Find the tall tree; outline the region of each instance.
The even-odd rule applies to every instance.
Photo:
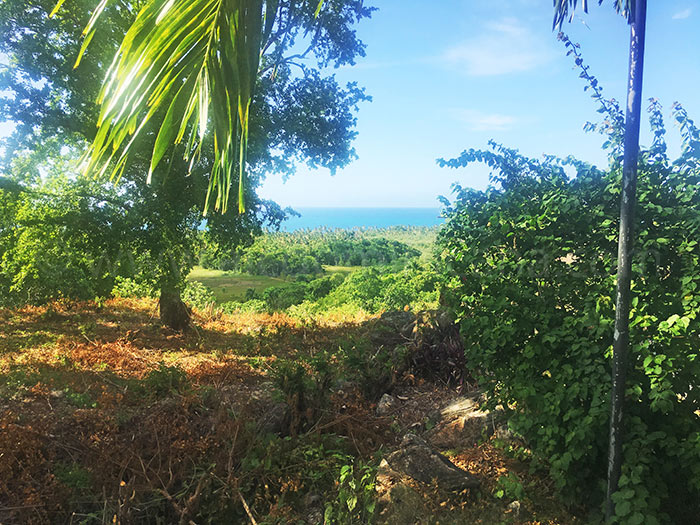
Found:
[[[357,39],[352,25],[372,12],[360,2],[336,2],[333,10],[317,20],[306,14],[305,2],[286,0],[278,2],[280,15],[269,39],[274,39],[262,57],[259,78],[250,108],[247,183],[245,187],[246,213],[213,214],[206,222],[207,235],[227,246],[248,241],[264,221],[277,225],[284,214],[276,204],[260,200],[254,193],[260,181],[269,173],[291,174],[299,162],[333,170],[350,162],[356,156],[352,144],[357,104],[369,98],[355,85],[340,86],[333,76],[322,75],[323,66],[351,64],[356,56],[364,54],[364,45]],[[0,72],[0,119],[17,122],[17,130],[5,144],[6,156],[0,162],[0,170],[8,171],[14,159],[24,151],[51,146],[47,153],[59,154],[65,146],[81,152],[95,138],[99,107],[96,102],[105,72],[129,27],[136,17],[134,4],[110,3],[96,22],[93,39],[76,72],[72,67],[81,52],[82,31],[88,22],[93,1],[71,0],[51,19],[47,15],[56,2],[45,0],[25,2],[9,0],[0,4],[0,50],[11,58],[9,67]],[[161,163],[151,172],[151,158],[160,128],[149,121],[133,144],[118,187],[127,194],[135,251],[147,255],[160,291],[163,322],[177,328],[188,322],[179,297],[183,279],[192,263],[191,254],[205,201],[211,169],[216,157],[213,138],[206,136],[199,149],[199,161],[192,166],[182,158],[183,145],[166,149]],[[313,24],[313,50],[297,52],[309,24]],[[167,108],[154,115],[154,121],[164,117]]]
[[[639,146],[646,20],[646,0],[615,0],[615,9],[627,18],[630,28],[629,60],[622,182],[619,231],[615,328],[613,346],[613,360],[608,479],[606,506],[606,520],[610,520],[615,512],[612,496],[617,491],[622,467],[622,440],[625,386],[629,361],[629,323],[631,296],[631,265],[634,240],[634,211],[636,203],[637,170]],[[578,0],[554,0],[555,13],[554,28],[560,27],[568,14],[572,16]],[[587,11],[587,0],[582,0],[583,9]]]

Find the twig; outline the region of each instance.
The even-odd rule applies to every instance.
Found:
[[[332,421],[323,425],[319,426],[315,426],[310,429],[308,433],[314,432],[318,432],[322,430],[332,426],[349,419],[353,418],[354,414],[349,414],[339,417]]]
[[[233,440],[229,454],[227,465],[227,478],[226,485],[231,486],[232,479],[233,475],[233,455],[236,444],[239,429],[238,425],[234,434]]]
[[[240,499],[243,505],[244,509],[250,520],[252,524],[253,525],[258,525],[257,522],[251,512],[248,505],[239,489],[237,491]]]

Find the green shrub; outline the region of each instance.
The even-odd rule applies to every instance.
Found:
[[[188,280],[182,293],[182,299],[186,304],[199,310],[203,310],[215,303],[216,300],[213,292],[209,287],[198,281]]]
[[[340,274],[334,274],[332,275],[323,277],[309,281],[307,289],[306,298],[309,300],[318,300],[328,295],[331,291],[339,286],[344,280],[344,276]]]
[[[299,282],[296,282],[281,286],[270,287],[264,290],[262,294],[262,299],[266,304],[268,309],[272,311],[279,310],[283,310],[293,305],[301,303],[306,296],[308,287],[307,283]]]
[[[309,513],[307,496],[314,494],[321,494],[331,501],[340,501],[334,486],[339,479],[342,467],[354,463],[347,440],[333,434],[315,433],[308,433],[295,438],[287,436],[283,438],[270,434],[261,437],[254,442],[240,463],[241,481],[240,489],[249,501],[255,497],[257,501],[256,509],[260,513],[266,513],[270,507],[290,506],[303,515]],[[293,523],[278,515],[265,518],[265,523]],[[351,499],[347,486],[344,492]],[[240,520],[248,520],[243,514]],[[332,523],[354,523],[333,521]],[[366,480],[362,490],[368,485]]]
[[[262,300],[256,299],[253,299],[243,302],[230,301],[230,302],[223,303],[217,306],[217,309],[226,314],[247,313],[262,313],[267,311],[267,306]]]
[[[73,463],[57,462],[54,467],[54,474],[59,482],[76,491],[83,493],[89,490],[92,484],[92,477],[89,471],[88,471],[78,463]]]
[[[465,342],[467,362],[489,394],[491,407],[500,404],[510,412],[509,425],[527,439],[535,454],[549,461],[551,474],[562,493],[595,504],[603,500],[606,474],[609,418],[611,344],[613,339],[615,278],[621,170],[616,142],[612,139],[612,165],[605,173],[583,162],[550,158],[540,161],[524,157],[516,151],[493,144],[490,151],[468,150],[447,165],[457,167],[480,161],[491,166],[494,186],[483,192],[456,186],[456,200],[445,209],[449,221],[440,234],[441,256],[450,273],[445,296],[460,323]],[[683,137],[682,155],[675,163],[668,160],[660,108],[654,102],[650,109],[654,143],[640,154],[636,250],[633,262],[633,309],[631,313],[631,367],[628,378],[623,473],[616,496],[618,524],[689,523],[700,510],[700,418],[695,413],[700,405],[698,344],[700,333],[697,317],[700,307],[700,133],[679,106],[673,109]],[[575,169],[576,177],[567,177],[564,167]]]
[[[128,262],[122,240],[123,213],[118,203],[122,198],[116,191],[85,178],[75,179],[65,165],[58,163],[47,166],[45,178],[33,180],[20,170],[15,173],[10,168],[7,181],[13,181],[0,190],[0,297],[0,304],[14,305],[25,304],[39,304],[64,298],[84,300],[108,296],[114,284],[115,275],[128,273]]]
[[[112,290],[111,295],[115,297],[134,297],[138,298],[147,297],[155,297],[155,287],[154,283],[139,281],[131,278],[118,276],[115,279],[115,284]]]
[[[376,401],[393,386],[402,373],[408,369],[409,349],[405,346],[393,344],[380,344],[378,348],[370,341],[349,342],[345,347],[340,349],[341,356],[346,376],[352,380],[356,381],[368,399]],[[396,334],[392,332],[391,337],[396,339]]]
[[[425,266],[415,265],[409,265],[404,269],[398,272],[394,272],[389,268],[364,268],[351,273],[338,287],[332,290],[326,298],[319,301],[320,306],[324,309],[338,307],[344,304],[353,304],[369,312],[403,309],[407,306],[422,308],[436,303],[439,295],[440,279],[438,274],[435,270]]]
[[[329,399],[329,387],[338,370],[331,366],[330,356],[324,352],[320,352],[316,356],[306,359],[301,362],[281,359],[275,361],[272,370],[272,376],[275,386],[290,410],[291,417],[289,431],[294,436],[301,432],[306,431],[317,422],[322,410],[326,407]]]
[[[155,396],[163,396],[183,391],[186,387],[188,383],[186,372],[176,366],[169,366],[161,362],[157,368],[149,372],[142,382],[146,393]]]

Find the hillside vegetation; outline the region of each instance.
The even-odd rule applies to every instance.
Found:
[[[258,523],[298,523],[316,507],[329,523],[369,523],[378,518],[375,478],[380,460],[416,422],[428,426],[431,410],[455,396],[455,383],[422,379],[419,357],[426,351],[419,339],[408,340],[399,334],[401,323],[362,313],[318,315],[311,323],[282,314],[196,314],[197,329],[181,335],[153,324],[154,300],[112,299],[102,303],[62,303],[0,311],[3,328],[0,341],[0,446],[4,459],[0,464],[0,519],[4,523],[179,523],[244,523],[254,516]],[[545,477],[528,473],[528,452],[487,439],[477,446],[447,451],[454,463],[478,474],[483,483],[482,494],[452,494],[418,484],[406,489],[412,515],[428,522],[478,519],[480,523],[576,523],[557,501]],[[418,408],[405,414],[378,416],[375,409],[378,396],[389,389]],[[518,518],[508,506],[514,497],[523,503]],[[409,508],[392,510],[399,516]]]

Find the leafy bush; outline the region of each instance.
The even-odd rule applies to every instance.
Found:
[[[328,295],[332,290],[336,288],[344,281],[345,277],[340,274],[334,274],[329,276],[323,277],[309,281],[307,289],[306,298],[309,300],[318,300]]]
[[[240,491],[250,499],[256,498],[258,509],[263,508],[262,512],[274,507],[291,506],[299,511],[308,512],[308,496],[315,494],[326,494],[329,500],[341,502],[334,489],[342,468],[353,463],[347,441],[333,434],[309,433],[295,438],[289,436],[282,438],[269,434],[256,440],[241,462],[240,469],[242,473]],[[285,515],[269,515],[265,523],[290,524]],[[339,489],[344,491],[340,497],[352,498],[347,486]],[[368,492],[366,488],[370,482],[366,479],[360,493]],[[364,504],[364,509],[368,506],[359,494],[358,504]],[[335,520],[330,523],[354,523]],[[349,483],[346,477],[345,486]]]
[[[270,310],[283,310],[293,305],[301,303],[305,299],[307,292],[308,284],[301,282],[296,282],[281,286],[270,287],[264,290],[262,294],[262,299]]]
[[[190,306],[198,309],[203,310],[215,303],[215,295],[211,289],[199,281],[187,281],[184,289],[182,293],[182,300]]]
[[[124,215],[120,205],[122,198],[117,192],[85,178],[73,179],[68,167],[58,161],[46,167],[46,179],[34,180],[20,169],[0,190],[0,304],[38,304],[61,298],[89,299],[108,296],[114,284],[114,276],[129,273],[124,255],[122,243]]]
[[[436,302],[439,295],[439,285],[440,279],[438,273],[433,269],[415,264],[408,267],[398,272],[374,267],[358,270],[350,274],[343,283],[331,292],[326,298],[319,301],[319,308],[324,309],[332,308],[347,304],[353,304],[369,312],[377,312],[383,310],[390,310],[403,309],[408,306],[413,306],[421,308]]]
[[[288,406],[291,414],[289,431],[292,436],[307,430],[317,422],[329,399],[329,387],[337,371],[331,365],[330,356],[324,352],[320,352],[317,356],[307,359],[303,362],[281,359],[274,362],[272,376],[275,386],[283,399]]]
[[[245,312],[246,313],[262,313],[267,311],[267,306],[262,300],[256,299],[252,299],[244,302],[229,301],[218,305],[217,309],[226,314],[232,314]]]
[[[489,151],[470,150],[446,164],[457,168],[479,161],[491,166],[494,186],[485,191],[455,187],[456,199],[445,211],[449,221],[440,234],[442,258],[450,272],[446,297],[461,325],[467,361],[489,394],[491,406],[502,405],[510,412],[510,426],[525,437],[537,455],[548,459],[553,480],[564,494],[594,503],[602,502],[606,477],[609,415],[611,345],[613,338],[616,253],[621,172],[616,131],[609,140],[612,162],[607,172],[573,159],[533,160],[494,143]],[[673,107],[683,140],[681,157],[672,163],[667,157],[661,109],[654,101],[649,109],[655,142],[640,155],[636,228],[638,241],[633,263],[633,309],[631,313],[631,363],[627,388],[623,475],[616,495],[617,524],[689,523],[700,510],[700,391],[697,387],[700,374],[698,313],[700,306],[700,132],[679,106]],[[609,122],[618,122],[619,110],[613,103]],[[564,168],[575,169],[576,176],[569,179]]]
[[[156,396],[163,396],[182,391],[187,385],[187,374],[180,368],[176,366],[169,366],[161,362],[157,368],[149,372],[142,382],[146,393]]]
[[[155,296],[155,283],[152,283],[144,281],[138,281],[132,278],[117,276],[115,279],[115,284],[111,293],[113,297],[134,297],[138,298]]]
[[[380,344],[376,346],[367,341],[349,341],[340,351],[345,373],[349,379],[356,381],[367,398],[375,401],[392,388],[401,374],[408,369],[410,350],[405,346],[397,344],[390,339],[397,339],[397,335],[394,331],[390,336],[387,344]]]

